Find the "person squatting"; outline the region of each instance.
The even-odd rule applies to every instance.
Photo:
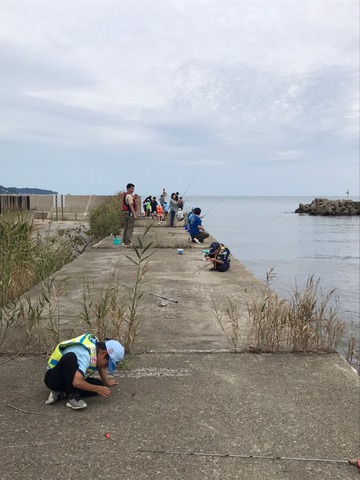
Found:
[[[66,406],[75,410],[86,408],[87,404],[82,398],[97,395],[104,397],[110,396],[110,387],[117,384],[116,379],[107,377],[106,368],[113,377],[117,365],[124,357],[124,347],[116,340],[107,340],[101,342],[89,332],[75,338],[59,343],[49,358],[44,380],[45,384],[51,391],[48,400],[44,403],[51,405],[60,400],[67,398]],[[101,379],[90,378],[97,370]]]
[[[214,265],[210,270],[215,270],[221,272],[227,271],[230,267],[230,250],[222,244],[217,242],[211,243],[208,255],[204,257]]]

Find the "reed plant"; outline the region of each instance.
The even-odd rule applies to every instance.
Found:
[[[36,284],[42,281],[70,261],[85,249],[89,242],[85,238],[85,234],[79,226],[75,229],[66,229],[60,230],[54,234],[42,235],[37,235],[33,222],[30,217],[20,213],[14,214],[0,215],[0,308],[7,304],[7,302],[14,300],[27,291]]]
[[[233,301],[227,296],[227,305],[225,309],[225,312],[221,312],[215,301],[212,298],[212,305],[216,320],[219,325],[229,344],[232,348],[232,351],[237,352],[240,346],[241,349],[241,312],[240,307],[238,303]]]
[[[98,296],[93,293],[88,283],[84,285],[83,294],[83,301],[80,313],[80,319],[87,325],[87,329],[100,339],[111,338],[121,339],[121,329],[125,315],[125,305],[120,300],[121,296],[119,283],[116,274],[116,270],[114,270],[104,286],[101,290]]]
[[[135,279],[133,285],[126,284],[130,289],[127,301],[119,301],[123,296],[115,268],[108,280],[97,296],[96,294],[88,283],[84,285],[80,318],[86,325],[88,330],[93,333],[99,338],[115,338],[123,343],[126,353],[133,354],[134,348],[134,344],[139,333],[140,322],[144,312],[141,306],[141,299],[144,293],[143,288],[145,277],[149,267],[149,259],[156,251],[149,252],[153,242],[148,239],[147,235],[151,226],[146,227],[142,236],[137,236],[137,240],[131,251],[134,255],[124,255],[135,268]]]
[[[70,261],[88,245],[83,228],[60,230],[54,234],[38,235],[31,216],[21,212],[0,215],[0,347],[2,349],[11,330],[22,329],[28,339],[36,340],[39,350],[45,345],[43,337],[57,339],[59,327],[56,323],[58,318],[53,312],[55,289],[52,274]],[[20,301],[20,297],[35,285],[42,282],[42,292],[37,302],[32,302],[28,297]],[[46,320],[44,329],[40,328],[40,319],[44,317],[44,310],[46,310]],[[42,334],[42,330],[46,331],[47,336]]]
[[[35,273],[32,238],[33,226],[34,225],[20,215],[16,215],[10,214],[0,216],[0,307],[5,305],[10,301],[16,298],[33,285],[35,277]]]
[[[360,352],[359,348],[360,332],[360,326],[358,325],[354,326],[353,322],[351,325],[350,333],[348,337],[347,344],[347,348],[345,352],[345,357],[347,362],[355,368],[360,375]]]
[[[152,246],[153,242],[147,239],[147,235],[151,227],[149,226],[145,228],[143,237],[137,236],[137,246],[133,245],[132,249],[136,256],[125,255],[128,259],[136,268],[134,285],[129,296],[130,301],[127,310],[127,315],[125,316],[126,328],[124,339],[124,343],[125,351],[131,354],[133,353],[133,346],[139,331],[139,325],[143,314],[143,310],[140,306],[140,301],[143,294],[142,286],[144,282],[144,278],[149,268],[149,258],[154,254],[156,250],[149,252],[149,250]]]
[[[52,276],[41,283],[41,290],[39,296],[34,300],[29,295],[25,295],[21,298],[10,301],[0,309],[0,351],[3,350],[7,339],[10,344],[9,349],[12,351],[19,351],[23,352],[28,351],[40,353],[48,353],[60,340],[61,315],[60,308],[60,299],[66,290],[67,277],[56,284],[55,277]]]
[[[320,280],[315,281],[313,276],[308,277],[305,287],[301,290],[297,285],[290,291],[289,300],[280,299],[273,291],[271,286],[276,276],[271,269],[266,275],[266,279],[258,291],[251,294],[250,299],[245,300],[246,305],[237,304],[229,299],[225,311],[221,312],[217,306],[213,306],[215,317],[231,346],[233,351],[244,350],[263,352],[276,352],[280,351],[301,352],[334,352],[344,334],[344,323],[338,315],[339,303],[334,289],[324,294],[320,287]],[[244,336],[240,335],[241,329],[246,332]],[[247,318],[244,317],[246,311]]]

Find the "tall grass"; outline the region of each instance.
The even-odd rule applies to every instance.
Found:
[[[61,230],[54,234],[42,235],[36,235],[36,230],[31,218],[19,213],[15,214],[0,215],[0,308],[30,289],[34,285],[42,281],[74,258],[75,254],[81,252],[87,245],[80,228]]]
[[[2,227],[1,242],[1,259],[3,267],[1,271],[0,338],[0,350],[7,348],[13,351],[47,353],[59,342],[65,329],[69,335],[69,323],[71,332],[80,327],[67,320],[60,310],[61,298],[67,290],[67,278],[57,283],[51,272],[60,268],[71,259],[75,248],[79,248],[81,232],[61,232],[56,235],[36,237],[32,224],[20,216],[9,220],[0,217]],[[126,284],[132,290],[124,295],[115,269],[98,293],[85,279],[82,302],[78,312],[73,315],[86,325],[86,330],[92,332],[100,339],[113,338],[121,340],[127,353],[133,353],[133,346],[139,332],[139,327],[143,312],[140,302],[143,294],[142,286],[148,269],[148,259],[156,251],[148,252],[153,243],[146,238],[149,226],[126,256],[129,261],[129,267],[135,266],[135,279],[133,285]],[[35,300],[29,295],[20,296],[35,284],[41,282],[41,290]]]
[[[344,333],[344,323],[338,316],[338,300],[335,295],[335,289],[324,294],[321,289],[319,280],[315,281],[313,276],[309,276],[305,286],[302,290],[295,286],[290,293],[290,300],[282,300],[272,291],[271,286],[275,276],[272,270],[266,274],[266,280],[251,300],[246,300],[246,305],[241,305],[228,299],[228,304],[223,313],[215,304],[214,309],[215,317],[234,351],[243,350],[253,350],[263,352],[289,351],[294,352],[331,352],[335,351]],[[240,336],[240,331],[247,333]],[[246,311],[247,318],[243,318]]]
[[[0,307],[6,304],[7,302],[16,298],[22,293],[30,288],[36,280],[33,245],[32,241],[33,225],[19,215],[8,214],[7,216],[0,216]]]

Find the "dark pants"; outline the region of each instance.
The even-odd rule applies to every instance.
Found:
[[[196,238],[197,239],[201,242],[199,243],[203,243],[204,240],[209,237],[209,234],[206,232],[202,231],[197,234],[193,236],[192,235],[192,239]]]
[[[228,270],[230,267],[230,265],[224,264],[217,264],[216,266],[216,270],[220,272],[224,272]]]
[[[174,226],[175,214],[176,214],[175,210],[170,210],[170,226]]]
[[[44,382],[49,389],[55,391],[65,392],[67,396],[71,395],[80,394],[82,398],[96,395],[96,393],[75,388],[72,383],[75,374],[78,368],[76,353],[70,352],[63,356],[55,367],[46,371]],[[84,381],[94,385],[103,385],[103,383],[100,379],[94,378],[88,378]]]
[[[134,217],[127,212],[124,212],[124,218],[123,239],[123,244],[127,244],[131,243],[134,227],[135,223],[135,221]]]

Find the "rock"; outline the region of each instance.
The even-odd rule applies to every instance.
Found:
[[[306,204],[300,203],[299,208],[295,210],[295,213],[306,213],[312,215],[331,216],[338,216],[342,215],[346,216],[359,215],[360,213],[359,202],[354,203],[353,201],[348,199],[336,200],[330,200],[323,198],[315,198],[310,204]]]

